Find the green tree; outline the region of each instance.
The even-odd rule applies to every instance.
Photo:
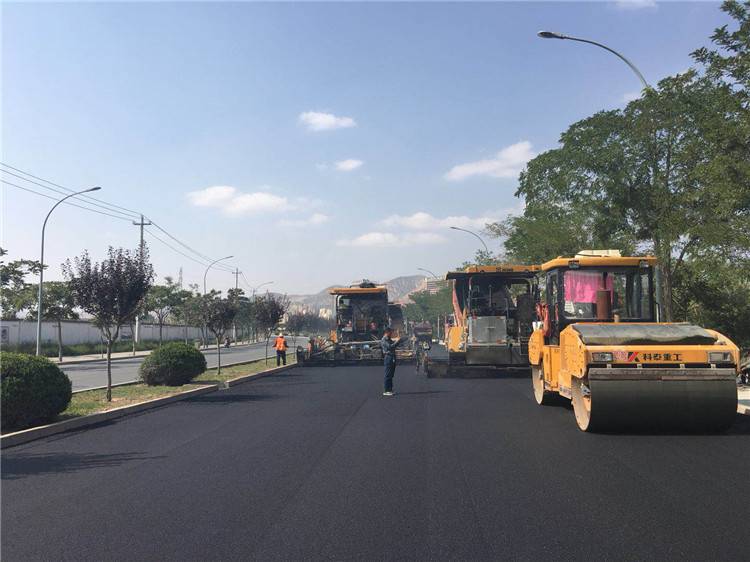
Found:
[[[63,355],[62,320],[75,320],[79,318],[70,286],[67,282],[52,281],[44,282],[42,302],[42,319],[56,321],[57,327],[58,359],[62,363]],[[37,319],[37,297],[38,285],[30,285],[27,292],[28,296],[28,319]]]
[[[232,326],[233,334],[233,340],[242,339],[242,333],[244,326],[241,320],[242,319],[241,315],[242,311],[246,309],[250,302],[250,299],[245,294],[243,289],[239,288],[229,289],[227,293],[227,298],[234,303],[237,310]],[[237,328],[238,324],[240,329],[240,337],[237,336]]]
[[[267,292],[267,294],[255,300],[255,321],[258,328],[263,334],[265,341],[265,359],[267,364],[268,358],[268,344],[271,336],[283,319],[289,307],[290,302],[286,295],[275,295]]]
[[[109,247],[108,257],[100,263],[93,263],[87,251],[73,261],[67,260],[62,267],[65,276],[69,283],[76,306],[93,317],[95,325],[99,328],[106,343],[107,369],[107,400],[111,402],[111,351],[113,343],[118,339],[121,327],[131,323],[141,307],[153,280],[154,275],[152,266],[148,261],[148,253],[144,247],[135,252]]]
[[[0,259],[0,317],[5,320],[12,320],[17,318],[18,313],[28,306],[29,302],[28,294],[29,284],[25,282],[26,275],[38,275],[41,270],[41,265],[39,261],[22,259],[8,262]],[[7,250],[0,248],[0,257],[7,255]]]
[[[235,300],[221,297],[219,293],[213,291],[203,297],[203,320],[206,327],[215,337],[217,347],[218,363],[217,374],[221,374],[221,344],[224,338],[226,331],[232,327],[237,311],[237,304]]]
[[[437,292],[431,294],[429,291],[422,291],[411,293],[409,296],[412,302],[406,305],[404,311],[406,318],[409,322],[415,322],[428,321],[437,329],[436,331],[439,335],[441,323],[442,325],[447,315],[451,314],[453,310],[452,297],[452,288],[447,282],[444,287],[440,288]]]
[[[601,112],[574,124],[561,136],[560,147],[535,157],[521,175],[517,196],[526,198],[524,215],[489,228],[496,234],[508,236],[504,246],[514,261],[537,262],[587,247],[616,247],[624,250],[654,253],[659,258],[663,284],[662,301],[666,318],[671,320],[674,278],[690,257],[710,250],[725,255],[750,247],[750,234],[746,226],[750,209],[750,141],[741,124],[743,109],[739,99],[727,86],[690,72],[662,80],[657,87],[623,109]]]
[[[257,299],[255,300],[243,297],[244,298],[238,299],[238,311],[236,321],[241,327],[242,330],[248,334],[248,339],[257,339],[257,313]]]
[[[172,315],[180,308],[187,297],[187,292],[182,290],[177,283],[175,283],[171,277],[165,277],[165,285],[155,285],[150,288],[144,303],[144,311],[153,313],[159,326],[159,344],[161,345],[163,341],[163,326]]]
[[[750,107],[750,1],[725,0],[720,9],[730,16],[737,24],[736,28],[725,25],[715,30],[710,39],[718,49],[711,49],[703,47],[693,52],[694,59],[705,67],[707,76],[717,81],[722,81],[730,85],[742,98],[745,108]]]
[[[182,290],[181,301],[179,306],[173,309],[173,313],[177,321],[183,323],[185,330],[185,343],[188,343],[188,326],[197,326],[201,328],[202,342],[204,347],[206,343],[205,327],[203,325],[202,298],[199,292],[199,285],[195,284],[190,284],[188,290]]]

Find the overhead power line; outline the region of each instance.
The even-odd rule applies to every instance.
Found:
[[[72,189],[22,170],[2,162],[0,162],[2,166],[23,174],[27,176],[63,190],[69,193],[77,191]],[[112,204],[94,197],[86,195],[80,195],[79,198],[94,201],[122,211],[124,211],[137,217],[141,215],[139,212],[118,205]]]
[[[203,259],[210,262],[214,259],[201,253],[181,241],[172,235],[152,219],[150,217],[146,217],[150,222],[151,220],[152,225],[158,229],[171,239],[186,249]],[[221,267],[216,268],[226,267],[222,264],[216,264]]]
[[[60,189],[53,188],[41,183],[31,180],[20,175],[6,170],[0,170],[0,171],[37,186],[61,195],[68,195],[69,193]],[[85,201],[85,203],[95,206],[110,212],[117,213],[128,220],[132,220],[131,215],[95,202]],[[79,200],[83,199],[79,196]],[[59,199],[57,198],[51,197],[54,199]]]
[[[130,222],[134,219],[140,219],[142,213],[86,195],[78,195],[76,199],[77,203],[65,200],[65,204],[121,220]],[[0,168],[0,172],[4,173],[59,195],[65,195],[76,192],[69,188],[25,171],[0,161],[0,165],[7,169]],[[149,217],[145,217],[160,231],[170,239],[195,256],[188,255],[149,231],[149,235],[177,253],[205,267],[215,259],[198,251],[169,232]],[[1,181],[10,186],[53,200],[59,200],[59,198],[13,182],[2,179]],[[216,264],[213,269],[234,273],[234,268],[226,264]],[[97,209],[90,206],[99,207]]]
[[[120,216],[112,214],[88,207],[87,207],[68,201],[62,203],[68,205],[75,207],[111,217],[117,219],[129,222],[131,220]],[[59,200],[59,198],[52,196],[15,184],[4,179],[0,179],[3,183],[16,188],[41,196],[53,200]]]

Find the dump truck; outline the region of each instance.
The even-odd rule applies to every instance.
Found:
[[[393,321],[396,325],[394,335],[399,336],[404,329],[403,312],[401,307],[388,302],[387,287],[365,280],[348,287],[336,287],[329,290],[334,300],[335,326],[327,340],[318,343],[306,353],[302,350],[302,362],[309,364],[317,363],[338,364],[379,363],[383,358],[380,342],[386,328]],[[413,359],[415,353],[411,347],[397,350],[397,358],[404,360]]]
[[[539,266],[505,264],[493,266],[471,266],[462,271],[449,272],[445,277],[452,283],[453,307],[451,325],[446,328],[445,343],[447,354],[439,348],[435,348],[428,354],[427,375],[431,377],[472,377],[493,376],[515,370],[529,370],[528,343],[533,329],[536,277]]]
[[[690,324],[661,322],[659,316],[657,261],[654,257],[624,257],[616,250],[586,250],[571,258],[559,257],[541,265],[538,317],[529,344],[529,356],[534,398],[541,406],[555,399],[571,400],[578,427],[584,431],[616,431],[628,429],[662,430],[669,429],[704,431],[722,430],[733,423],[737,407],[736,379],[739,362],[739,349],[729,338],[715,331]]]

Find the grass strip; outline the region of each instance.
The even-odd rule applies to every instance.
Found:
[[[277,367],[275,353],[273,357],[269,357],[268,364],[262,359],[229,367],[222,367],[220,376],[215,368],[209,369],[192,381],[195,383],[216,384],[247,375],[257,373]],[[287,352],[287,365],[296,363],[296,354]]]
[[[217,375],[217,368],[209,369],[190,383],[182,386],[150,386],[143,384],[135,384],[112,387],[112,402],[106,402],[106,389],[101,389],[78,392],[74,394],[68,408],[59,416],[58,421],[95,413],[103,412],[120,407],[132,405],[159,398],[167,397],[175,394],[210,384],[219,384],[243,376],[262,372],[276,367],[275,356],[266,363],[264,359],[229,367],[222,367],[221,375]],[[289,354],[287,358],[287,364],[293,364],[297,361],[295,354]]]
[[[203,386],[199,384],[189,384],[177,387],[167,386],[150,386],[143,384],[135,384],[112,387],[112,402],[107,402],[106,397],[106,388],[75,393],[67,409],[60,414],[58,421],[91,414],[103,412],[117,408],[136,404],[159,398],[166,397]]]

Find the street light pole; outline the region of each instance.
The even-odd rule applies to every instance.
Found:
[[[43,286],[44,256],[45,231],[47,222],[51,214],[55,208],[68,199],[81,194],[99,190],[102,188],[97,186],[91,188],[73,193],[64,197],[55,203],[46,216],[42,226],[41,237],[40,268],[38,293],[37,312],[36,356],[41,355],[41,325],[43,313],[42,308]]]
[[[238,268],[235,268],[235,290],[239,289],[238,288],[238,283],[239,275],[243,272],[240,272]],[[237,339],[236,334],[236,321],[233,321],[232,332],[232,338],[235,343]]]
[[[644,89],[649,89],[650,87],[642,74],[635,65],[622,54],[607,46],[598,42],[591,40],[565,35],[561,33],[546,31],[540,31],[536,34],[541,38],[550,39],[568,40],[591,44],[606,50],[619,58],[628,65],[637,76],[641,82]]]
[[[273,281],[268,281],[256,286],[252,288],[252,292],[253,302],[255,299],[255,297],[257,289],[266,285],[272,284],[275,282]]]
[[[209,264],[204,273],[203,293],[205,296],[206,292],[206,284],[207,274],[211,267],[215,264],[221,261],[235,257],[231,255],[215,260]]]
[[[260,287],[274,283],[272,282],[274,281],[269,281],[260,284],[254,287],[252,287],[252,299],[253,305],[256,301],[256,292]],[[253,323],[253,340],[257,342],[257,329]]]
[[[474,232],[470,230],[454,226],[450,226],[449,228],[451,229],[460,231],[468,233],[475,237],[481,242],[484,247],[485,251],[489,254],[489,250],[488,247],[484,241],[479,235]]]

